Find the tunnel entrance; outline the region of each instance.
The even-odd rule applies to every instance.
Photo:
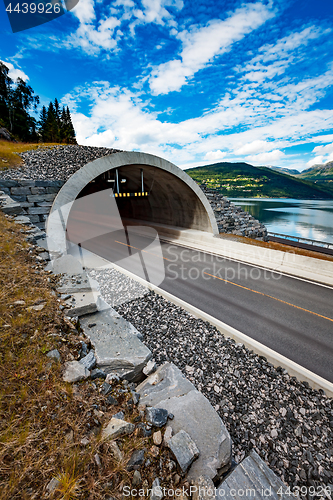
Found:
[[[156,223],[181,228],[212,231],[210,220],[205,207],[194,191],[183,181],[171,173],[148,165],[132,164],[108,170],[91,181],[82,189],[77,198],[82,198],[88,195],[112,188],[121,218],[129,224],[139,221],[152,224]]]

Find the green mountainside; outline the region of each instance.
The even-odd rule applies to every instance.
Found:
[[[308,180],[313,182],[317,185],[322,188],[324,187],[333,190],[333,161],[324,164],[316,165],[308,169],[303,171],[295,177],[299,179]]]
[[[194,180],[200,184],[205,184],[207,187],[219,190],[224,195],[228,197],[256,197],[314,199],[329,199],[333,198],[333,185],[331,189],[325,186],[319,186],[310,181],[297,178],[274,170],[266,167],[255,167],[246,163],[238,163],[222,162],[220,163],[187,169],[186,173],[191,176]]]

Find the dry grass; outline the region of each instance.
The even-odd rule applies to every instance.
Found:
[[[16,143],[3,140],[0,140],[0,170],[22,166],[23,162],[17,153],[21,153],[29,150],[33,150],[41,148],[45,148],[56,145],[52,143],[48,144],[44,143],[33,144],[29,143]]]
[[[111,496],[120,500],[122,486],[131,484],[133,473],[126,470],[126,465],[134,449],[146,448],[151,465],[140,470],[143,480],[148,481],[149,487],[155,477],[165,478],[162,484],[168,487],[172,484],[176,469],[170,473],[165,467],[170,458],[168,450],[162,447],[158,457],[151,455],[152,438],[140,438],[137,432],[117,440],[125,458],[118,463],[110,451],[110,443],[102,441],[100,433],[101,426],[109,421],[111,415],[121,410],[125,412],[125,420],[138,422],[142,417],[137,408],[127,403],[131,395],[129,391],[121,392],[116,385],[113,389],[113,395],[118,401],[118,406],[106,407],[105,398],[98,390],[103,381],[85,381],[74,386],[61,381],[61,364],[52,361],[44,355],[51,349],[58,348],[63,361],[78,358],[79,342],[85,338],[69,321],[65,321],[59,309],[59,302],[51,287],[49,275],[39,268],[33,252],[29,254],[29,245],[23,240],[19,226],[0,213],[0,377],[0,490],[2,500],[55,498],[60,499],[105,499]],[[49,496],[45,487],[53,477],[59,480],[58,488]],[[41,311],[27,310],[31,305],[45,304]],[[83,446],[80,441],[86,436],[90,444]],[[96,453],[100,459],[100,465],[96,461]],[[162,458],[163,470],[159,469]]]

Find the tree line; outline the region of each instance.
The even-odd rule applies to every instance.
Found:
[[[57,99],[50,102],[47,108],[43,106],[38,120],[30,115],[30,111],[37,111],[40,100],[32,88],[24,80],[19,77],[15,82],[9,77],[9,68],[0,61],[0,126],[6,128],[15,139],[25,142],[40,142],[38,141],[59,143],[76,144],[75,131],[72,122],[70,112],[68,107],[61,107]]]

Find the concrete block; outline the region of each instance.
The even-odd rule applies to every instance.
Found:
[[[20,216],[15,217],[15,222],[19,224],[30,225],[31,223],[31,219],[30,221],[29,217],[21,215],[22,216],[18,215]]]
[[[19,203],[12,202],[14,203],[9,203],[1,207],[1,209],[5,214],[12,215],[17,215],[23,213],[23,209]]]
[[[18,187],[18,182],[14,180],[0,180],[0,189],[6,188],[17,187]]]
[[[56,195],[54,194],[44,194],[40,195],[31,195],[27,196],[27,201],[32,202],[38,202],[49,201],[53,201]]]
[[[216,498],[223,498],[226,500],[244,500],[244,496],[254,498],[260,500],[267,500],[268,496],[272,500],[286,500],[291,497],[283,493],[287,490],[287,486],[275,475],[257,454],[253,449],[249,456],[242,461],[226,478],[217,489]]]
[[[78,292],[85,293],[83,292],[88,292],[92,290],[98,290],[98,283],[94,280],[89,278],[87,274],[82,272],[81,274],[78,274],[73,277],[69,276],[64,277],[61,282],[61,286],[57,288],[57,291],[62,294],[70,294]],[[47,249],[47,240],[40,241],[37,243]]]
[[[26,201],[22,202],[20,202],[20,204],[22,208],[27,208],[32,207],[35,205],[32,203],[30,203]]]
[[[34,180],[20,179],[18,181],[18,185],[21,187],[33,187],[35,186],[35,182]]]
[[[65,183],[65,181],[59,180],[52,181],[44,180],[36,180],[35,183],[36,187],[59,187],[59,190]]]
[[[102,369],[107,373],[120,372],[123,377],[131,381],[136,381],[142,379],[142,370],[152,356],[150,350],[140,341],[135,333],[137,330],[110,308],[80,319],[80,324],[86,335],[90,340],[95,349],[95,354],[97,361],[97,366]]]
[[[32,223],[36,223],[40,222],[39,217],[38,215],[29,215],[29,218]]]
[[[79,261],[70,255],[65,255],[55,259],[52,263],[53,274],[62,274],[62,273],[70,275],[79,274],[83,272],[83,268]]]
[[[17,202],[22,203],[27,201],[27,195],[11,195],[12,199],[16,201]]]
[[[31,194],[33,195],[37,195],[45,193],[45,188],[43,187],[32,187],[31,190]]]
[[[98,311],[96,300],[97,298],[97,294],[93,292],[88,292],[84,293],[74,293],[71,298],[65,301],[67,305],[68,309],[66,309],[66,314],[73,317],[76,316],[82,316],[88,314],[94,313]]]
[[[51,201],[44,201],[36,203],[37,207],[48,207],[50,208],[52,206],[53,202]]]
[[[46,214],[46,216],[49,212],[49,207],[29,207],[27,210],[28,214],[36,215],[39,214]]]
[[[46,187],[46,193],[51,194],[57,194],[59,192],[60,188],[58,187]]]
[[[11,191],[11,194],[16,195],[27,195],[31,194],[30,188],[28,187],[12,187],[10,191]]]

